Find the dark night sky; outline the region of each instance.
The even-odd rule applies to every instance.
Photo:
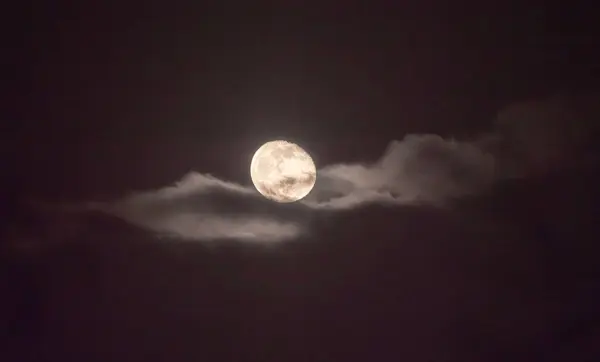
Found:
[[[497,113],[511,104],[559,95],[578,97],[600,91],[600,51],[593,13],[584,9],[554,9],[530,3],[519,8],[508,3],[464,6],[418,2],[400,7],[302,5],[293,10],[231,7],[219,12],[199,6],[188,7],[147,2],[143,6],[104,2],[100,5],[55,1],[26,12],[28,29],[19,36],[14,91],[8,96],[15,111],[2,135],[2,160],[5,164],[5,225],[23,224],[41,229],[39,220],[29,215],[23,200],[78,201],[119,197],[131,191],[163,187],[193,169],[246,185],[250,155],[265,140],[282,137],[302,143],[319,165],[376,160],[389,142],[412,132],[467,137],[492,129]],[[453,211],[425,207],[391,209],[374,205],[316,222],[314,236],[276,250],[227,243],[214,249],[201,244],[165,244],[118,221],[91,215],[78,240],[57,244],[34,254],[2,250],[2,326],[2,344],[10,345],[9,360],[90,361],[286,360],[291,361],[382,360],[431,361],[590,361],[600,357],[600,278],[596,220],[599,175],[595,166],[591,169],[551,173],[502,184]]]
[[[323,165],[335,161],[377,157],[390,138],[413,132],[453,135],[487,128],[498,110],[515,101],[595,86],[598,75],[595,41],[583,24],[557,19],[558,10],[537,7],[517,8],[507,5],[470,7],[468,11],[453,7],[418,5],[401,7],[397,11],[367,10],[351,6],[287,12],[228,10],[214,15],[200,8],[187,11],[184,7],[108,5],[94,7],[74,2],[65,6],[50,5],[32,11],[33,30],[28,34],[26,73],[30,89],[14,122],[21,150],[19,158],[35,164],[30,170],[45,166],[47,190],[26,175],[23,187],[51,195],[69,180],[79,180],[62,191],[74,198],[109,187],[116,193],[124,184],[147,186],[150,178],[161,178],[163,182],[191,167],[219,172],[227,178],[244,179],[246,159],[234,158],[230,155],[247,154],[265,139],[281,136],[303,140]]]

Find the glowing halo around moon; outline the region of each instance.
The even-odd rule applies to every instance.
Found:
[[[256,151],[252,159],[250,167],[250,173],[253,184],[260,194],[270,200],[282,203],[286,203],[298,201],[308,195],[314,186],[316,179],[316,168],[312,159],[308,153],[299,146],[293,143],[281,140],[266,142]]]

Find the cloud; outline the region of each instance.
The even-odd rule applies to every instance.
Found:
[[[210,175],[192,172],[173,185],[153,191],[137,193],[111,204],[96,205],[92,207],[104,211],[162,235],[173,236],[189,240],[210,240],[228,238],[249,241],[272,242],[296,238],[306,232],[309,215],[327,210],[343,210],[374,202],[399,204],[424,203],[440,204],[449,199],[477,191],[490,184],[493,178],[493,157],[468,144],[442,138],[434,135],[411,135],[400,141],[393,141],[381,159],[371,164],[343,164],[327,166],[318,172],[318,181],[310,195],[303,201],[292,204],[277,204],[264,198],[250,186],[246,186],[218,179]]]
[[[407,204],[419,203],[442,204],[451,199],[480,191],[490,185],[495,178],[494,160],[493,156],[470,143],[444,139],[436,135],[409,135],[400,141],[392,141],[380,160],[370,165],[350,164],[334,165],[323,168],[318,174],[318,181],[308,200],[314,207],[347,208],[374,201]]]
[[[573,109],[580,109],[561,99],[553,99],[546,103],[529,102],[513,105],[499,113],[493,130],[470,141],[460,141],[431,134],[414,134],[391,142],[379,160],[368,164],[352,163],[328,165],[320,169],[314,189],[303,201],[291,204],[279,204],[263,199],[253,187],[221,180],[208,174],[192,172],[173,185],[157,190],[134,194],[112,204],[103,206],[102,210],[163,235],[168,235],[190,240],[210,240],[228,238],[250,241],[277,241],[293,239],[307,232],[310,218],[323,212],[347,210],[371,203],[383,203],[396,205],[425,204],[440,206],[454,199],[486,190],[499,179],[516,176],[522,177],[565,162],[577,153],[573,151],[586,140],[587,128],[572,125],[575,118],[580,117]]]
[[[523,177],[542,174],[559,168],[578,167],[590,162],[597,162],[597,150],[593,149],[599,138],[600,132],[600,125],[597,120],[600,109],[599,95],[589,95],[587,96],[558,96],[545,100],[536,100],[512,104],[499,112],[494,122],[494,131],[487,136],[487,146],[494,150],[498,165],[504,175],[512,177]]]
[[[90,207],[122,218],[134,224],[151,230],[162,236],[172,236],[187,240],[211,240],[227,238],[248,241],[255,240],[268,242],[292,239],[302,234],[302,230],[295,220],[289,215],[290,209],[275,211],[276,204],[262,198],[252,188],[220,180],[210,175],[192,172],[175,184],[161,189],[133,194],[113,203],[101,204],[91,204]]]

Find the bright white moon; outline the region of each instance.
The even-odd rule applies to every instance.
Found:
[[[316,179],[316,167],[310,155],[298,145],[286,141],[278,140],[265,143],[255,153],[252,159],[250,170],[251,178],[256,189],[265,197],[274,201],[284,203],[297,201],[307,196],[314,186]]]

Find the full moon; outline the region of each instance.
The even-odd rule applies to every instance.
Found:
[[[250,169],[250,173],[252,181],[257,190],[265,197],[276,202],[287,203],[297,201],[307,196],[314,186],[316,179],[316,168],[312,159],[308,153],[299,146],[293,143],[280,140],[268,142],[261,146],[255,153],[252,159]]]

